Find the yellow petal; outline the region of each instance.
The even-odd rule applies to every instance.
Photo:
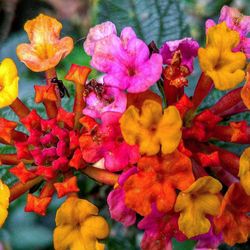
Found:
[[[169,106],[168,108],[164,110],[164,114],[161,119],[158,125],[157,130],[157,135],[162,146],[162,150],[163,154],[168,154],[174,152],[177,147],[179,144],[182,134],[181,130],[182,126],[182,120],[180,115],[179,112],[175,106]]]
[[[8,210],[7,210],[9,206],[9,202],[10,192],[8,186],[6,185],[0,180],[0,227],[2,227],[8,215]]]
[[[215,215],[219,214],[220,204],[220,200],[217,194],[221,190],[222,186],[219,181],[209,176],[205,176],[200,178],[193,183],[189,188],[184,191],[179,193],[175,205],[175,211],[180,212],[180,216],[178,220],[179,229],[189,238],[193,237],[197,235],[207,233],[211,226],[209,221],[206,217],[206,215]]]
[[[250,147],[246,149],[245,149],[240,158],[240,161],[239,166],[240,164],[238,176],[240,177],[240,181],[242,186],[247,194],[250,195]]]
[[[2,108],[11,105],[18,95],[18,74],[16,66],[13,60],[9,58],[5,58],[0,65],[0,108]]]
[[[229,29],[224,22],[209,28],[207,35],[207,41],[206,48],[199,48],[198,55],[200,64],[202,71],[212,78],[216,88],[220,90],[227,90],[233,88],[239,84],[244,78],[245,74],[243,70],[241,70],[245,67],[246,61],[246,57],[244,53],[240,52],[232,52],[232,50],[239,43],[240,39],[238,32]]]

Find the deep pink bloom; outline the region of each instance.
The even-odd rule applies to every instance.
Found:
[[[138,224],[138,228],[145,230],[141,244],[141,249],[144,250],[152,249],[157,250],[167,250],[171,249],[172,245],[171,240],[174,236],[178,241],[183,241],[187,239],[183,233],[179,231],[178,226],[178,214],[165,214],[157,211],[156,207],[153,205],[152,213],[144,218]]]
[[[93,55],[95,47],[97,41],[112,34],[116,35],[116,28],[114,24],[112,22],[108,21],[101,24],[95,26],[91,28],[90,29],[86,39],[84,43],[84,49],[87,54],[91,56]]]
[[[130,146],[123,140],[120,128],[119,120],[122,114],[117,112],[106,112],[101,115],[101,124],[96,124],[95,130],[88,131],[80,137],[80,145],[83,157],[86,162],[90,162],[92,163],[96,162],[102,158],[104,158],[104,167],[110,171],[120,171],[124,169],[128,164],[132,164],[136,163],[139,158],[139,150],[137,145]]]
[[[197,244],[195,249],[199,250],[206,249],[217,249],[218,246],[223,242],[222,235],[221,233],[217,234],[214,233],[213,228],[215,226],[211,226],[211,227],[208,233],[200,235],[197,236],[192,238],[194,240],[198,240]],[[212,225],[213,225],[212,218],[209,218]]]
[[[238,32],[240,36],[240,42],[236,48],[235,47],[234,51],[242,51],[246,54],[247,58],[250,58],[250,40],[247,36],[250,31],[250,16],[245,16],[240,13],[237,9],[231,7],[225,6],[221,9],[219,20],[218,23],[225,22],[229,28]],[[206,22],[206,30],[215,25],[217,24],[213,21],[214,20],[209,19]]]
[[[126,179],[131,175],[137,172],[137,168],[133,167],[128,170],[124,172],[120,175],[119,180],[118,179],[119,186],[109,193],[107,200],[111,217],[112,218],[117,221],[121,222],[126,227],[130,226],[134,224],[136,220],[136,213],[125,205],[125,193],[123,189],[123,185]]]
[[[162,55],[164,64],[170,65],[173,58],[175,52],[180,51],[181,53],[181,65],[184,65],[189,68],[190,74],[193,70],[193,61],[197,54],[199,46],[198,42],[196,41],[192,38],[185,38],[180,40],[170,41],[164,43],[160,50],[160,54]]]
[[[105,85],[104,86],[103,85],[104,91],[101,96],[99,96],[94,92],[92,92],[86,97],[85,102],[86,102],[86,106],[83,110],[83,114],[84,114],[96,119],[100,118],[102,113],[109,111],[123,113],[126,109],[127,101],[126,94],[122,91],[119,89],[115,87],[110,87]]]
[[[95,47],[91,62],[91,66],[102,72],[107,73],[104,77],[104,81],[106,85],[117,87],[123,90],[134,93],[142,92],[146,90],[159,80],[162,72],[162,57],[158,54],[152,54],[151,57],[147,45],[141,40],[137,38],[132,28],[127,27],[122,30],[120,37],[113,33],[100,39],[95,43]]]

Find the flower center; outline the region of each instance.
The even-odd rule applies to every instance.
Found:
[[[129,67],[128,70],[128,75],[130,76],[134,76],[136,73],[135,69],[131,67]]]

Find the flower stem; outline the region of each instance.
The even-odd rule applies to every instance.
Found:
[[[213,82],[211,78],[207,76],[203,73],[202,73],[200,77],[196,87],[194,93],[192,100],[194,106],[193,106],[192,110],[195,111],[206,97],[209,94],[213,87]]]
[[[115,184],[118,180],[119,175],[111,172],[105,171],[107,170],[100,169],[93,167],[89,166],[81,170],[83,173],[87,175],[91,178],[101,183],[114,186]]]
[[[21,119],[27,116],[30,112],[29,108],[17,97],[14,102],[10,105],[10,107],[16,114],[19,118],[20,119]]]
[[[35,185],[42,181],[43,178],[41,177],[37,177],[29,181],[24,184],[20,182],[17,183],[13,185],[10,189],[10,202],[13,201],[19,197],[26,192]]]
[[[0,154],[0,160],[2,163],[3,164],[10,165],[14,165],[18,164],[21,160],[18,159],[16,154]],[[22,162],[24,162],[26,164],[32,163],[32,160],[24,160],[23,158]]]
[[[83,114],[82,113],[83,107],[84,109],[85,103],[83,97],[84,85],[79,83],[75,83],[76,92],[75,93],[75,98],[73,112],[75,113],[75,117],[74,126],[75,129],[79,127],[80,123],[79,124],[79,119],[81,118]]]

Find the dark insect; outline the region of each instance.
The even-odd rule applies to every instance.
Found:
[[[84,96],[86,96],[91,92],[93,91],[97,96],[99,98],[101,98],[104,91],[103,86],[103,84],[99,83],[94,79],[93,79],[89,81],[85,86]]]
[[[51,83],[57,84],[60,94],[60,96],[62,99],[65,95],[66,94],[69,99],[70,95],[67,89],[63,83],[63,81],[58,79],[59,78],[55,77],[51,79]]]

